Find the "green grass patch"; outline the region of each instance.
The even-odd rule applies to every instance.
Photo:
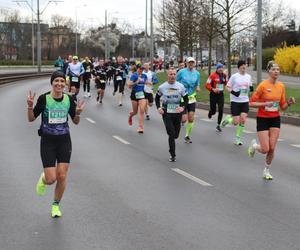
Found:
[[[286,88],[286,94],[287,98],[291,96],[295,97],[297,104],[293,105],[286,111],[283,113],[292,114],[300,114],[300,89],[290,88]],[[200,72],[201,80],[200,89],[201,87],[201,93],[198,93],[196,98],[198,102],[209,103],[209,91],[205,89],[205,84],[209,75],[203,70],[202,71],[198,71]],[[154,90],[156,91],[159,85],[166,81],[167,80],[167,76],[166,72],[158,72],[157,75],[159,83],[154,86]],[[227,90],[226,92],[225,90],[225,104],[230,104],[230,95]]]

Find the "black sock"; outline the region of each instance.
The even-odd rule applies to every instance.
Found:
[[[52,204],[53,205],[59,205],[60,201],[58,200],[54,200]]]

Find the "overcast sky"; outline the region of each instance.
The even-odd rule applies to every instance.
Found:
[[[120,22],[126,21],[134,25],[136,28],[143,29],[145,25],[145,4],[146,0],[63,0],[63,2],[57,4],[51,3],[47,8],[42,17],[43,20],[50,19],[51,15],[56,14],[72,17],[75,22],[75,9],[77,5],[78,23],[84,23],[88,26],[94,26],[100,23],[104,24],[105,16],[105,9],[107,9],[109,14],[109,21],[113,19],[118,18]],[[0,7],[3,8],[18,9],[23,16],[30,16],[31,12],[24,2],[19,6],[12,0],[0,0]],[[300,13],[300,0],[283,0],[284,4],[290,6],[295,9]],[[41,11],[46,5],[49,0],[40,0]],[[153,0],[155,9],[157,9],[162,0]],[[34,4],[34,9],[36,9],[36,4],[37,0],[33,0]],[[28,0],[30,4],[32,0]]]

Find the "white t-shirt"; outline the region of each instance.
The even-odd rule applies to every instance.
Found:
[[[153,75],[152,71],[148,70],[148,72],[143,71],[143,74],[147,75],[147,81],[151,82],[152,84],[152,79]],[[148,93],[153,93],[153,86],[149,86],[145,84],[144,89],[145,92]]]
[[[227,86],[231,88],[232,90],[237,92],[240,91],[240,95],[239,97],[233,96],[235,95],[230,94],[230,98],[231,102],[235,102],[240,103],[249,102],[249,89],[251,85],[252,87],[252,80],[250,75],[246,73],[247,74],[241,75],[239,72],[232,75],[229,80]]]

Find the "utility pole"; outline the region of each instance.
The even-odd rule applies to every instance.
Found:
[[[77,9],[78,8],[76,5],[75,10],[75,27],[76,25],[75,30],[75,55],[78,56],[78,39],[77,35],[78,31],[78,24]]]
[[[31,0],[32,12],[32,39],[31,43],[32,49],[32,66],[34,66],[35,56],[35,48],[34,43],[35,45],[34,38],[34,19],[33,4],[33,0]]]
[[[153,69],[153,65],[154,51],[154,42],[153,25],[153,0],[150,0],[150,31],[151,35],[150,50],[150,60],[151,70]]]
[[[257,13],[258,11],[257,20],[257,49],[256,53],[257,59],[256,65],[257,71],[257,84],[259,84],[262,80],[262,0],[258,0],[257,5]]]
[[[38,73],[42,72],[41,71],[41,39],[40,22],[40,9],[39,0],[37,0],[37,57]]]
[[[148,41],[147,37],[148,33],[148,24],[147,26],[148,22],[148,0],[146,0],[146,8],[145,23],[145,62],[147,59],[147,51],[148,51],[147,49]]]
[[[105,61],[109,60],[108,59],[108,36],[107,21],[107,10],[105,10]]]
[[[165,16],[165,0],[163,0],[163,25],[164,33],[163,31],[164,35],[164,64],[163,62],[164,68],[164,73],[166,70],[166,31]]]

